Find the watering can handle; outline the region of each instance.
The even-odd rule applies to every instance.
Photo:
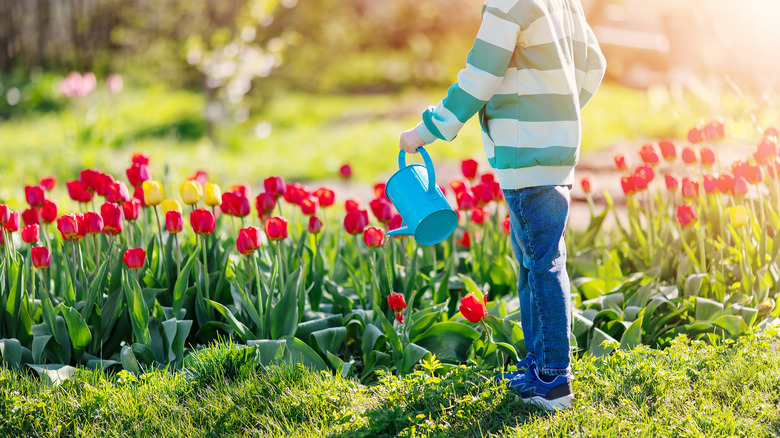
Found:
[[[435,193],[436,183],[435,170],[430,157],[424,147],[420,147],[416,150],[418,150],[422,156],[427,170],[429,186],[427,192],[429,194]],[[400,150],[398,158],[399,170],[406,167],[406,161],[405,159],[406,153],[404,150]]]

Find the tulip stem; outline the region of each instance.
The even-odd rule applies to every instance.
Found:
[[[100,253],[98,245],[98,241],[95,233],[92,235],[93,239],[93,243],[95,254],[94,253],[95,263],[95,268],[96,270],[99,264],[99,253]]]
[[[206,299],[210,299],[209,290],[209,276],[207,256],[206,243],[206,238],[203,234],[201,241],[202,253],[203,257],[204,269],[204,282]]]
[[[268,311],[267,309],[270,305],[270,293],[267,298],[267,302],[264,302],[263,297],[263,291],[261,287],[261,280],[264,281],[261,277],[261,272],[260,272],[256,257],[255,257],[254,253],[247,257],[251,257],[251,261],[255,271],[255,278],[257,290],[258,308],[258,314],[262,323],[264,314]],[[268,324],[264,324],[266,326],[260,327],[262,333],[260,334],[264,337],[268,336],[264,333],[268,330]]]
[[[76,286],[76,260],[75,262],[76,257],[75,246],[73,242],[73,238],[69,239],[69,240],[71,248],[71,276],[73,284],[74,290]]]
[[[284,290],[283,270],[284,272],[282,261],[281,249],[280,247],[282,243],[278,242],[273,246],[275,246],[277,258],[277,281],[279,289],[279,293],[282,294]]]
[[[181,269],[181,249],[178,242],[178,236],[177,238],[178,233],[173,233],[174,243],[176,247],[177,251],[177,280],[179,276]]]
[[[158,228],[158,234],[160,247],[159,248],[159,254],[160,258],[158,263],[163,261],[164,254],[163,249],[162,233],[162,229],[158,211],[157,207],[155,204],[154,209],[155,215]]]

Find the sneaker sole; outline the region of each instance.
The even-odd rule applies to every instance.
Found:
[[[530,404],[534,404],[548,411],[556,411],[565,409],[570,407],[574,398],[573,393],[553,400],[549,400],[539,396],[535,396],[528,398],[521,398],[518,395],[516,399],[521,399],[525,403]]]

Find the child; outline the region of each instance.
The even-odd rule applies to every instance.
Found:
[[[482,10],[482,23],[464,69],[459,72],[458,79],[438,106],[429,108],[422,114],[422,122],[401,134],[399,147],[409,153],[438,139],[451,141],[469,118],[479,112],[484,150],[502,188],[510,214],[512,247],[520,266],[518,282],[522,328],[529,353],[514,373],[498,376],[526,402],[534,402],[549,410],[563,409],[571,405],[570,312],[570,284],[566,268],[566,251],[564,235],[569,213],[571,187],[578,158],[581,134],[580,111],[600,85],[607,66],[594,35],[586,21],[580,0],[486,0]]]

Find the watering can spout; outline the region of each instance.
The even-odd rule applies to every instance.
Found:
[[[412,235],[411,231],[410,231],[409,227],[404,225],[404,226],[389,231],[388,234],[390,236],[408,236]]]

